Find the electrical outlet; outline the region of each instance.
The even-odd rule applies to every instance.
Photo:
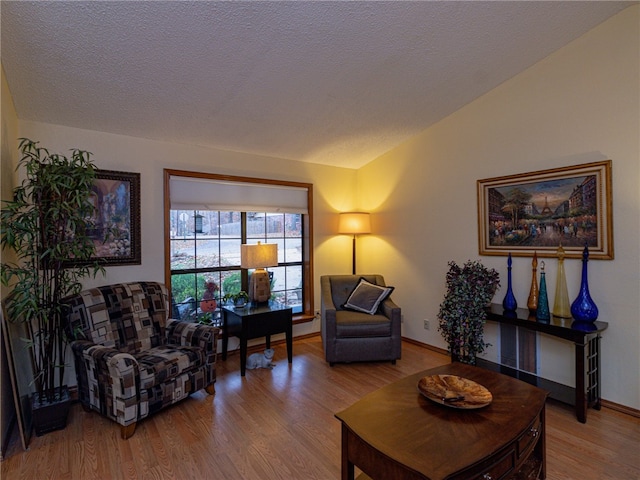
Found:
[[[428,319],[424,319],[424,329],[429,330],[430,330],[430,321]]]

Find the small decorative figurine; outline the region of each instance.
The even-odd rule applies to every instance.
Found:
[[[218,285],[213,281],[210,280],[205,282],[205,291],[203,295],[202,299],[200,303],[200,307],[203,312],[214,312],[217,307],[216,293],[219,289]]]
[[[271,369],[276,365],[273,363],[274,351],[273,349],[267,349],[262,353],[256,353],[252,354],[247,358],[246,367],[248,369],[253,369],[262,368]]]

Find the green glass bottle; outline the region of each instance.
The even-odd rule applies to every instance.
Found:
[[[538,303],[538,307],[536,313],[536,318],[538,321],[547,322],[550,320],[550,315],[547,292],[545,274],[544,270],[545,268],[545,264],[543,260],[541,263],[541,272],[540,287]]]

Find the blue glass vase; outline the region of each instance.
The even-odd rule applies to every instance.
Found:
[[[595,303],[590,296],[588,284],[588,273],[587,268],[589,252],[586,244],[583,253],[581,287],[578,295],[571,306],[571,313],[574,319],[579,322],[594,322],[598,316],[598,309]]]
[[[544,268],[544,262],[541,262],[541,275],[539,292],[538,303],[538,307],[536,311],[536,319],[542,322],[546,322],[550,321],[550,312],[549,307],[548,298]]]
[[[509,311],[515,311],[517,308],[517,302],[512,290],[512,277],[511,273],[512,269],[512,258],[509,252],[508,261],[508,286],[506,294],[503,300],[503,306],[504,310]]]

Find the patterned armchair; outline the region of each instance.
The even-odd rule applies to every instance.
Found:
[[[169,302],[166,286],[155,282],[136,282],[110,285],[87,290],[64,300],[68,306],[66,327],[74,357],[80,402],[86,411],[95,410],[121,425],[121,437],[126,439],[132,436],[137,422],[154,413],[187,397],[192,393],[204,388],[210,394],[214,394],[215,368],[219,328],[169,319]]]

